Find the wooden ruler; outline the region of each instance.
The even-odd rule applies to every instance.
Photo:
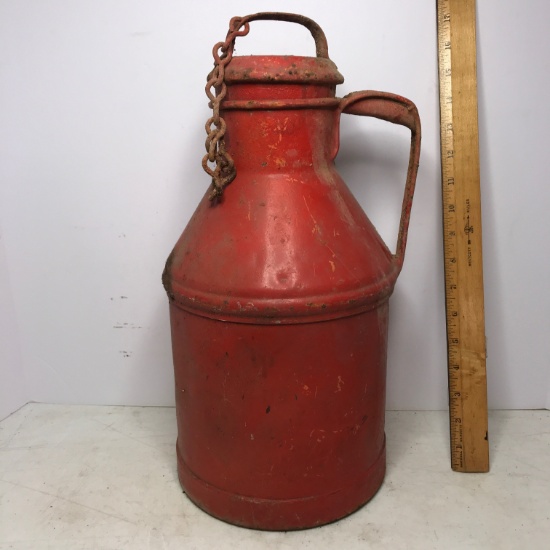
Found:
[[[484,321],[481,216],[477,103],[475,0],[437,0],[440,104],[443,219],[448,359],[451,457],[452,470],[464,472],[486,472],[489,468],[486,367],[486,347]]]

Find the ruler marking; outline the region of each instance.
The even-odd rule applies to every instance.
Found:
[[[481,240],[481,222],[477,112],[477,90],[475,68],[475,0],[437,0],[440,101],[444,256],[448,353],[449,402],[452,469],[459,471],[488,471],[487,417]]]

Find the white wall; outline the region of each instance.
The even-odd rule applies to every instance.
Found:
[[[2,353],[2,387],[17,385],[29,400],[67,403],[173,404],[172,370],[166,300],[159,280],[164,260],[209,183],[200,166],[203,149],[203,124],[209,114],[203,89],[214,43],[224,38],[230,16],[268,9],[300,12],[315,18],[328,34],[330,54],[347,80],[338,94],[366,88],[388,90],[415,100],[423,120],[423,149],[405,268],[392,301],[388,386],[389,408],[446,408],[447,399],[438,136],[438,109],[435,1],[337,2],[302,1],[254,2],[250,0],[187,2],[179,0],[0,0],[0,215],[10,280],[0,279],[0,291],[13,299],[22,363],[18,366],[15,352]],[[550,201],[546,162],[550,43],[545,26],[550,10],[548,3],[486,0],[479,2],[479,79],[489,391],[491,407],[528,408],[550,406],[547,340],[550,305],[548,286],[550,226],[546,212]],[[408,146],[406,132],[387,124],[348,117],[343,123],[340,170],[386,238],[395,240]],[[255,23],[249,36],[237,42],[237,53],[313,53],[310,35],[296,25]]]
[[[6,258],[1,220],[0,221],[0,420],[12,413],[26,403],[28,399],[26,381],[20,352],[18,326],[13,300],[9,275],[9,267]]]

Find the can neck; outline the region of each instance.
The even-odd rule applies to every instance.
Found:
[[[307,100],[334,99],[336,89],[334,85],[326,84],[297,83],[281,84],[260,83],[250,84],[240,83],[227,86],[227,90],[225,98],[222,103],[222,107],[239,102],[248,101],[264,101]]]
[[[245,110],[230,109],[222,114],[227,124],[225,139],[227,149],[234,161],[237,170],[253,170],[262,173],[285,172],[306,169],[317,169],[333,162],[331,157],[335,119],[335,110],[330,108],[284,108],[276,110],[259,109]]]

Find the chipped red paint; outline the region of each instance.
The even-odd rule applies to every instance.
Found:
[[[384,421],[388,302],[402,265],[420,147],[420,124],[415,106],[404,98],[380,92],[358,92],[340,100],[335,97],[335,85],[343,80],[330,59],[283,56],[234,57],[226,71],[227,95],[220,108],[227,125],[226,146],[234,161],[238,176],[213,203],[204,197],[171,254],[163,278],[170,302],[178,429],[177,457],[180,482],[190,498],[208,513],[235,524],[254,528],[280,530],[307,528],[330,522],[349,514],[370,499],[381,485],[385,469]],[[341,112],[376,117],[411,128],[413,138],[396,255],[392,255],[335,169]]]

